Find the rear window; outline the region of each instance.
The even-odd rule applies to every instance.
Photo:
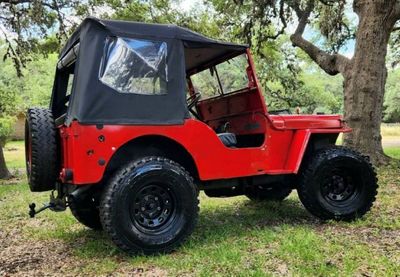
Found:
[[[146,95],[158,95],[167,93],[168,74],[167,61],[167,43],[160,41],[154,41],[139,39],[109,37],[106,42],[104,53],[100,70],[100,81],[120,93],[130,93]]]

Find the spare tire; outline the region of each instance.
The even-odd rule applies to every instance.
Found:
[[[37,108],[33,108],[27,110],[25,126],[25,145],[26,167],[30,190],[33,192],[41,192],[55,189],[55,184],[57,180],[59,172],[59,156],[57,135],[57,131],[52,113],[49,109]]]

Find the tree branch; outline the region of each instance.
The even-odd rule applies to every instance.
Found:
[[[345,74],[345,69],[350,60],[347,58],[339,54],[329,54],[328,52],[324,51],[312,43],[302,37],[306,26],[308,22],[310,15],[314,8],[314,1],[310,0],[307,4],[305,9],[303,11],[297,4],[293,7],[299,19],[299,22],[294,34],[290,38],[294,46],[301,48],[305,52],[306,52],[311,59],[316,63],[327,73],[331,75],[335,75],[339,73]]]
[[[393,0],[388,3],[389,4],[384,4],[387,5],[388,13],[385,17],[383,21],[384,23],[388,28],[392,28],[400,18],[400,1],[398,0]]]
[[[22,76],[22,72],[21,67],[22,69],[23,65],[19,57],[16,49],[14,49],[12,41],[8,38],[7,32],[4,30],[2,26],[0,26],[0,30],[4,37],[5,41],[8,46],[6,52],[6,53],[3,58],[3,62],[7,57],[11,57],[12,60],[15,66],[16,72],[17,72],[17,76],[20,77]]]
[[[294,34],[301,35],[305,32],[304,31],[309,19],[309,17],[314,8],[314,1],[310,0],[309,0],[304,10],[301,10],[300,5],[298,2],[295,2],[294,6],[291,7],[294,9],[299,20],[298,26],[297,27]]]
[[[58,21],[59,23],[59,37],[61,38],[66,36],[66,32],[63,18],[64,19],[59,6],[56,0],[53,0],[52,7],[52,9],[56,12]]]
[[[24,3],[28,3],[32,1],[30,0],[0,0],[0,3],[3,3],[15,5]]]
[[[285,32],[285,30],[287,27],[287,22],[284,13],[284,1],[281,1],[280,3],[279,14],[279,18],[282,24],[282,28],[274,35],[271,35],[265,37],[268,39],[276,40],[274,39],[276,39]]]
[[[319,0],[320,2],[327,6],[333,6],[336,1],[328,0]]]
[[[324,51],[305,39],[301,35],[293,34],[290,38],[293,44],[301,49],[308,54],[308,56],[324,70],[327,74],[331,75],[335,75],[339,73],[345,74],[345,69],[347,65],[350,61],[347,57],[339,54],[330,54]]]
[[[395,21],[399,20],[400,18],[400,1],[396,0],[395,6],[394,7],[394,11]]]

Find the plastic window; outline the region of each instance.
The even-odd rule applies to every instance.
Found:
[[[121,93],[130,93],[146,95],[158,95],[167,93],[168,74],[167,61],[167,42],[124,38],[108,38],[105,45],[100,74],[100,80],[108,86]]]
[[[224,95],[225,94],[243,89],[247,87],[249,82],[246,71],[248,65],[247,54],[243,54],[218,65],[216,67],[223,91]]]
[[[219,87],[218,80],[216,76],[215,71],[212,70],[214,69],[208,69],[200,72],[192,76],[191,77],[192,82],[196,92],[200,93],[202,97],[202,99],[205,99],[220,95],[222,94]]]
[[[191,76],[191,79],[196,91],[202,95],[202,99],[206,99],[233,92],[247,88],[249,83],[246,71],[248,65],[247,54],[243,54],[208,69],[200,72]]]

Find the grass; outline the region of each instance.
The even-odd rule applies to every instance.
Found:
[[[382,143],[384,148],[393,148],[400,147],[400,123],[397,123],[393,124],[382,124],[381,127]],[[343,134],[339,134],[336,144],[341,145],[343,141]]]
[[[198,225],[194,233],[184,245],[172,254],[147,257],[130,257],[119,251],[102,232],[94,232],[77,223],[69,211],[61,213],[44,212],[33,219],[27,218],[27,206],[29,202],[44,203],[48,198],[48,193],[30,193],[24,175],[0,186],[0,244],[5,245],[0,248],[0,274],[9,275],[2,272],[2,266],[12,273],[12,268],[22,275],[28,275],[31,269],[41,275],[66,274],[75,275],[107,275],[114,274],[129,275],[140,274],[157,276],[164,275],[233,276],[268,276],[272,275],[329,276],[371,275],[396,276],[400,271],[400,189],[399,163],[394,163],[390,166],[379,169],[379,181],[380,185],[378,198],[371,212],[362,219],[352,223],[336,222],[323,223],[308,214],[299,201],[295,191],[283,203],[254,203],[243,197],[213,199],[201,194],[201,211]],[[23,145],[20,141],[7,144],[5,153],[9,166],[13,168],[23,167]],[[400,158],[400,148],[391,147],[385,150],[388,155]],[[15,265],[20,259],[26,259],[16,270]]]
[[[400,138],[400,123],[396,123],[398,124],[382,124],[381,127],[381,134],[383,138],[395,137]]]
[[[385,154],[387,154],[387,155],[397,159],[400,159],[400,147],[388,147],[384,149]]]
[[[5,159],[7,163],[8,168],[12,169],[19,168],[24,168],[25,166],[25,161],[24,142],[22,141],[11,141],[6,144],[4,151],[4,153]]]
[[[204,276],[215,275],[248,275],[259,276],[271,274],[318,275],[380,275],[395,276],[400,270],[399,232],[400,228],[398,202],[400,198],[399,188],[400,180],[398,178],[392,182],[388,182],[381,186],[380,194],[376,207],[363,219],[351,224],[330,222],[323,224],[309,215],[303,208],[294,193],[282,203],[252,203],[243,197],[227,199],[211,199],[201,194],[201,212],[198,226],[189,241],[181,248],[172,254],[152,257],[129,257],[117,250],[103,233],[94,232],[78,224],[69,212],[63,213],[44,213],[33,219],[27,219],[26,213],[28,201],[45,202],[47,193],[30,194],[24,181],[12,185],[0,186],[0,223],[8,229],[13,226],[21,232],[21,241],[26,243],[37,242],[47,243],[56,242],[63,245],[70,259],[79,261],[79,267],[70,268],[72,274],[77,273],[93,275],[110,274],[122,268],[129,272],[139,268],[145,271],[156,268],[171,275],[184,274]],[[392,175],[385,168],[382,176]]]

